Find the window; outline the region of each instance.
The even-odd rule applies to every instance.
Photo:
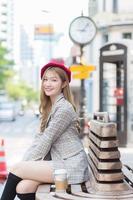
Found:
[[[5,20],[1,21],[1,24],[7,24],[7,22],[8,21]]]
[[[131,32],[126,32],[128,33],[123,33],[122,36],[122,38],[127,39],[132,39],[132,35]]]
[[[108,38],[109,40],[108,35],[109,34],[104,34],[103,37],[103,43],[104,43],[108,42]]]
[[[7,12],[3,12],[0,14],[7,16]]]
[[[118,0],[113,0],[113,2],[112,9],[113,13],[118,13]]]
[[[7,7],[7,3],[2,3],[3,8],[4,7]]]

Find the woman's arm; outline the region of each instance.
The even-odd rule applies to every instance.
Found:
[[[68,108],[63,108],[59,107],[51,116],[51,120],[49,122],[48,126],[45,130],[43,134],[39,136],[39,139],[37,143],[33,148],[29,155],[27,156],[31,159],[29,160],[36,160],[40,158],[40,157],[43,158],[46,156],[50,149],[52,144],[58,139],[63,132],[64,134],[64,132],[71,123],[72,121],[76,119],[76,113],[72,110],[74,109]]]

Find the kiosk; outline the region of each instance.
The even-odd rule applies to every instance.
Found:
[[[129,146],[133,144],[133,41],[131,40],[123,40],[119,42],[110,43],[104,46],[100,49],[100,72],[99,76],[100,84],[99,82],[100,88],[100,92],[99,96],[100,101],[99,103],[100,107],[99,109],[101,112],[106,111],[109,113],[110,119],[111,121],[116,122],[117,126],[117,130],[119,142],[120,142],[120,146]]]

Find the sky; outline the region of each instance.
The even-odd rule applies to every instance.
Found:
[[[51,23],[54,25],[54,29],[56,33],[64,32],[64,37],[61,38],[60,43],[60,53],[68,53],[67,49],[68,50],[72,44],[72,41],[70,40],[68,32],[69,32],[69,26],[72,20],[77,17],[81,15],[81,14],[83,10],[83,14],[88,16],[88,1],[90,0],[32,0],[34,1],[28,0],[13,0],[15,1],[16,13],[16,19],[19,23],[24,25],[25,27],[29,27],[34,25],[35,24],[47,24]],[[66,52],[61,50],[65,48]]]
[[[63,28],[69,24],[72,19],[80,15],[81,15],[82,9],[84,14],[88,15],[88,0],[32,0],[34,1],[26,0],[15,0],[16,6],[17,4],[17,9],[20,21],[24,23],[32,23],[41,20],[46,21],[44,20],[49,20],[53,21],[58,30],[62,30],[62,26]],[[43,10],[45,11],[47,12],[43,12]]]

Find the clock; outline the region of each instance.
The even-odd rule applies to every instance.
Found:
[[[76,18],[70,23],[69,30],[69,36],[72,41],[77,44],[81,45],[85,45],[91,42],[94,38],[96,34],[97,30],[96,26],[93,20],[90,18],[86,16],[80,16]]]

